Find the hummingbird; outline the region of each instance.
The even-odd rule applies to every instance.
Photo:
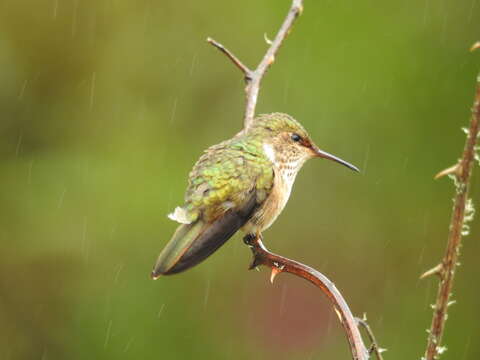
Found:
[[[257,116],[251,125],[230,139],[208,148],[196,163],[190,173],[184,203],[167,216],[180,224],[159,256],[151,274],[152,278],[178,273],[197,265],[213,253],[240,229],[246,234],[245,239],[260,236],[264,230],[270,227],[284,208],[289,198],[297,174],[306,161],[313,158],[322,158],[332,160],[358,172],[357,167],[331,154],[319,149],[311,139],[304,127],[292,117],[283,113],[271,113]]]

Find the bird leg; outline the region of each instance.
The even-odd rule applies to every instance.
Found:
[[[261,243],[263,237],[262,237],[261,233],[253,234],[255,233],[249,233],[244,236],[243,240],[246,245],[251,249],[253,256],[252,262],[249,266],[249,270],[251,270],[263,264],[263,259],[260,257],[258,255],[257,249]]]
[[[252,233],[247,233],[243,238],[244,243],[248,246],[253,246],[255,241],[257,237],[257,235]]]

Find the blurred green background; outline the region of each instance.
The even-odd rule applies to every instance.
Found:
[[[176,226],[165,215],[182,202],[188,171],[205,148],[229,137],[240,129],[243,115],[243,82],[238,70],[204,40],[210,35],[226,45],[249,65],[257,64],[266,49],[264,34],[272,39],[290,4],[287,0],[202,1],[52,0],[2,0],[0,10],[0,359],[349,359],[347,343],[336,316],[322,294],[306,282],[283,274],[270,286],[268,270],[246,271],[251,256],[238,235],[200,266],[183,274],[151,281],[148,275],[158,254]],[[358,316],[366,312],[388,359],[419,359],[424,350],[437,284],[436,279],[418,280],[419,274],[437,263],[444,254],[454,187],[449,179],[433,181],[433,174],[457,161],[465,138],[460,128],[467,125],[480,58],[467,50],[480,36],[480,3],[475,0],[453,1],[305,1],[304,13],[263,82],[257,112],[285,111],[303,122],[319,146],[361,167],[360,175],[328,161],[309,161],[298,177],[289,205],[265,237],[265,243],[274,251],[316,267],[334,281]],[[446,335],[447,359],[479,359],[479,344],[478,227],[475,221],[463,248]],[[473,178],[472,197],[478,205],[478,177]]]

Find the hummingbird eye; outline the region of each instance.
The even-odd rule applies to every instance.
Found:
[[[294,132],[291,136],[292,141],[296,142],[300,142],[302,140],[301,136],[295,133]]]

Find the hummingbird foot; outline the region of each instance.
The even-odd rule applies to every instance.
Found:
[[[252,233],[247,233],[243,238],[244,243],[248,246],[252,247],[253,246],[256,239],[257,239],[257,235]]]
[[[246,245],[249,246],[253,253],[254,254],[253,259],[250,265],[249,266],[249,270],[255,269],[256,268],[263,263],[262,262],[256,255],[255,257],[255,246],[259,243],[257,242],[262,240],[262,235],[259,233],[255,234],[253,233],[249,233],[244,236],[243,240]]]
[[[260,247],[263,247],[262,241],[262,237],[261,233],[253,234],[255,233],[249,233],[244,236],[243,240],[246,245],[249,246],[253,253],[253,258],[252,262],[249,267],[249,270],[257,268],[261,265],[266,265],[263,257],[259,256],[256,250]],[[271,267],[271,272],[270,281],[272,284],[276,276],[284,270],[285,265],[279,263],[274,261],[274,262],[267,266]]]

